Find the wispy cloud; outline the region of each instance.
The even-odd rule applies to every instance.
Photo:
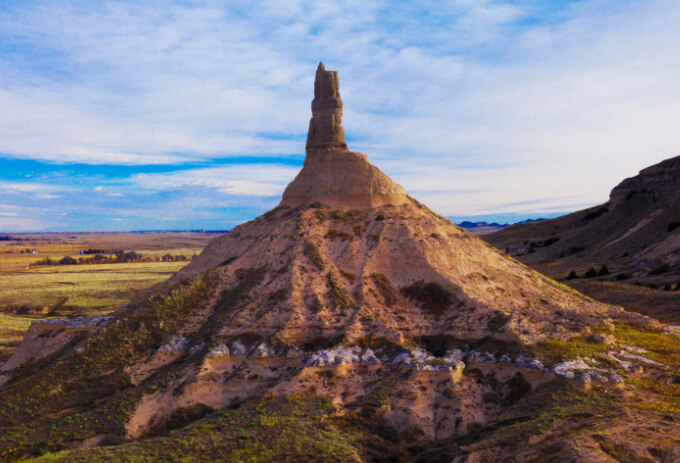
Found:
[[[52,195],[53,192],[69,190],[69,187],[45,183],[40,183],[28,181],[4,181],[0,180],[0,192],[7,194],[16,193],[28,193],[40,196]],[[13,205],[3,205],[6,207],[16,207]]]
[[[483,214],[517,206],[519,211],[556,210],[604,201],[613,185],[642,168],[680,152],[677,130],[680,120],[679,4],[662,0],[639,2],[605,0],[536,2],[501,0],[416,2],[314,1],[146,2],[10,1],[0,8],[0,148],[6,158],[35,159],[62,166],[76,163],[102,166],[96,177],[81,167],[78,180],[0,178],[0,190],[11,192],[18,205],[20,195],[74,212],[65,219],[95,226],[98,219],[78,222],[78,214],[111,214],[121,218],[138,216],[130,197],[144,203],[147,217],[172,217],[167,201],[183,199],[187,216],[205,225],[211,220],[243,220],[270,206],[296,172],[278,161],[303,153],[314,67],[321,58],[340,73],[345,110],[344,126],[352,148],[364,152],[407,189],[445,215]],[[263,165],[214,166],[214,160],[240,156],[269,158]],[[121,176],[114,166],[140,166]],[[165,171],[144,171],[148,165],[176,167]],[[92,195],[56,190],[63,185]],[[39,182],[49,185],[50,190],[34,190]],[[28,185],[9,187],[7,181]]]
[[[149,189],[159,191],[172,191],[183,188],[202,188],[213,189],[228,195],[257,196],[276,196],[281,194],[285,185],[291,181],[300,169],[284,166],[262,165],[252,165],[242,164],[236,166],[195,169],[158,174],[136,174],[131,179],[131,184],[137,189]]]

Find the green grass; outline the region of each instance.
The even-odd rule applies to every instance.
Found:
[[[613,331],[602,327],[593,327],[594,332],[613,334],[617,342],[649,350],[644,356],[669,366],[672,370],[680,372],[680,336],[664,334],[663,330],[632,325],[625,323],[615,323]],[[569,360],[577,357],[596,356],[613,348],[601,343],[589,341],[585,336],[575,336],[566,341],[555,339],[533,346],[534,353],[540,357],[542,361],[548,364],[563,360]]]
[[[42,449],[62,448],[69,442],[82,440],[103,433],[119,438],[125,435],[125,426],[141,395],[167,386],[183,367],[180,363],[147,381],[142,387],[133,388],[124,367],[131,362],[144,358],[169,339],[196,311],[201,309],[214,291],[217,283],[216,274],[198,274],[166,294],[154,296],[135,309],[126,311],[113,323],[81,343],[78,351],[68,349],[55,359],[21,366],[13,378],[17,383],[6,385],[0,394],[0,458],[35,454]]]
[[[600,355],[611,348],[604,345],[589,341],[583,337],[577,336],[567,341],[556,339],[552,339],[536,346],[534,352],[545,365],[551,365],[561,361],[570,360],[579,357],[592,357]]]
[[[674,335],[667,335],[662,330],[644,328],[622,323],[617,323],[613,332],[614,336],[621,342],[651,351],[649,354],[645,354],[648,358],[668,365],[676,374],[680,374],[680,336]]]
[[[680,384],[674,383],[669,379],[680,375],[680,336],[666,334],[660,330],[652,329],[625,324],[616,324],[613,333],[619,341],[651,351],[641,355],[662,363],[668,366],[665,372],[665,378],[655,378],[647,376],[630,378],[629,382],[638,389],[645,392],[639,402],[631,404],[635,407],[643,409],[680,414]]]
[[[597,327],[594,331],[611,333],[619,343],[639,347],[650,351],[640,355],[659,362],[667,366],[663,371],[664,376],[660,378],[651,376],[633,376],[627,377],[626,381],[641,393],[639,399],[630,404],[637,408],[665,412],[680,413],[680,384],[673,383],[672,379],[680,374],[680,336],[665,334],[662,330],[631,325],[626,323],[615,323],[612,331]],[[567,341],[553,340],[534,346],[534,352],[547,366],[563,360],[569,360],[578,357],[593,357],[599,360],[604,360],[602,354],[612,348],[605,345],[591,342],[579,335]],[[644,369],[650,368],[643,364]]]
[[[273,397],[257,401],[250,401],[237,409],[214,413],[179,430],[170,432],[162,436],[121,445],[62,452],[33,459],[34,462],[146,462],[171,461],[288,462],[311,461],[338,462],[361,461],[364,443],[370,439],[365,436],[365,430],[343,418],[334,416],[334,407],[324,399],[308,395],[287,397]]]
[[[669,324],[680,324],[680,312],[676,310],[680,296],[679,291],[666,291],[630,284],[626,281],[619,282],[580,279],[567,282],[573,287],[599,301],[615,305],[623,306],[626,310],[645,314]]]

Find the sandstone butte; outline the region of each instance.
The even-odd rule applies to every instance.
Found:
[[[430,442],[449,443],[447,449],[460,449],[461,439],[502,420],[510,405],[558,379],[615,390],[623,380],[616,369],[592,367],[581,360],[549,364],[537,358],[542,343],[588,336],[592,329],[606,330],[621,321],[659,327],[653,320],[586,297],[535,272],[420,204],[361,154],[347,149],[342,126],[342,105],[337,74],[318,65],[304,167],[284,192],[280,206],[212,241],[198,257],[164,283],[139,296],[110,319],[70,326],[69,321],[34,324],[13,358],[0,372],[0,428],[13,432],[0,437],[0,457],[31,455],[43,444],[52,450],[128,442],[121,449],[143,436],[165,436],[168,430],[259,397],[307,394],[328,398],[339,416],[361,416],[377,440],[394,436],[380,451],[387,460],[409,446]],[[522,453],[527,461],[543,453],[541,439],[526,447],[499,445],[501,450],[461,450],[463,461],[512,461],[508,455]],[[569,444],[563,461],[574,461],[576,444]],[[359,449],[355,457],[329,461],[363,461]],[[80,425],[73,429],[63,424],[65,419]],[[37,341],[49,356],[36,352]],[[605,335],[595,341],[609,342]]]

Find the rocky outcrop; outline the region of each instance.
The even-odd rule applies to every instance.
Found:
[[[353,364],[375,364],[390,365],[422,371],[462,371],[469,364],[500,364],[523,371],[547,374],[557,378],[581,383],[602,382],[623,383],[623,378],[611,369],[592,366],[593,360],[580,358],[559,362],[547,369],[537,358],[528,358],[522,354],[514,355],[505,352],[497,357],[492,353],[487,351],[452,349],[447,350],[442,356],[436,356],[425,349],[417,347],[390,355],[383,352],[381,348],[374,349],[361,347],[356,345],[341,345],[312,352],[302,352],[291,346],[275,347],[263,341],[249,346],[237,340],[230,345],[223,343],[206,353],[206,359],[233,355],[260,358],[277,358],[297,359],[306,367],[336,367]],[[615,355],[629,357],[654,366],[666,367],[660,363],[622,350],[617,352],[609,352],[607,356],[621,365],[625,370],[635,373],[643,371],[639,365],[619,359]],[[196,346],[191,346],[188,340],[181,338],[173,338],[169,343],[161,347],[159,351],[177,350],[191,354],[196,353]]]
[[[677,189],[680,184],[680,156],[662,161],[655,165],[646,168],[640,171],[638,175],[624,180],[611,191],[610,196],[610,206],[615,207],[631,199],[637,195],[646,196],[654,202],[677,198]]]
[[[306,146],[307,152],[317,149],[347,149],[342,126],[342,112],[343,106],[339,91],[339,84],[337,71],[326,71],[323,63],[319,63],[316,73],[314,88],[314,98],[312,102],[312,117],[310,121]]]
[[[281,205],[294,207],[318,203],[334,208],[353,209],[369,209],[387,205],[406,205],[409,201],[404,190],[377,168],[370,163],[366,155],[345,150],[328,150],[309,153],[306,158],[303,169],[284,192]]]
[[[303,169],[293,182],[285,190],[281,204],[293,207],[317,202],[332,207],[339,207],[349,209],[367,209],[388,205],[404,205],[409,201],[404,190],[376,167],[371,164],[365,154],[348,151],[342,126],[342,102],[339,92],[337,71],[325,71],[324,64],[320,63],[316,73],[314,98],[306,148],[306,157]]]

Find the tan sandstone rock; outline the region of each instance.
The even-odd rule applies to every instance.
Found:
[[[306,157],[303,169],[296,178],[285,190],[281,204],[294,207],[318,202],[331,207],[339,207],[349,209],[367,209],[387,205],[403,205],[409,202],[404,190],[370,162],[365,154],[348,151],[342,126],[342,102],[339,92],[337,71],[325,71],[324,64],[320,63],[316,73],[314,98],[306,148]]]

